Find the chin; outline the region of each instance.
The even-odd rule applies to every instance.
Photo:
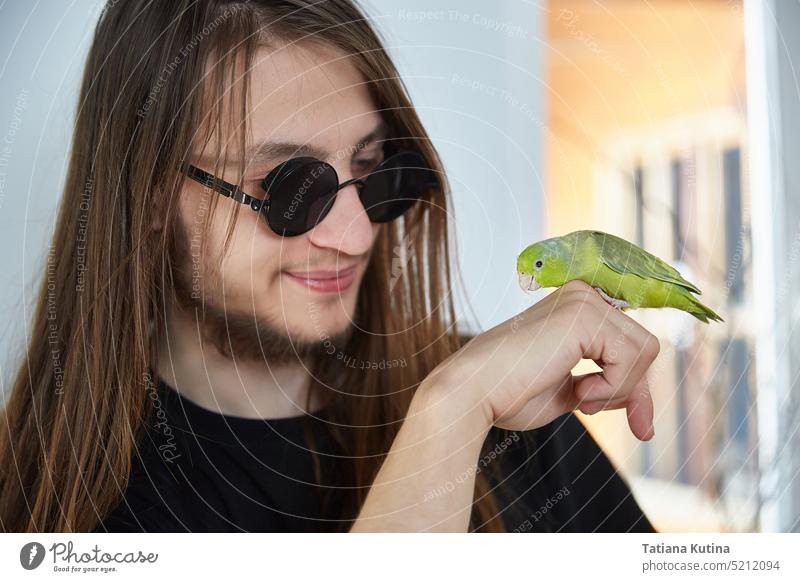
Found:
[[[351,325],[355,308],[355,299],[343,295],[331,297],[324,296],[316,297],[302,293],[292,298],[291,302],[284,300],[283,305],[278,307],[278,311],[270,314],[262,314],[268,320],[275,321],[289,335],[299,340],[316,339],[327,334],[331,336],[341,332]]]
[[[352,315],[343,313],[339,305],[337,305],[332,309],[326,310],[317,304],[309,304],[309,309],[306,318],[295,329],[300,328],[304,336],[308,336],[314,339],[318,339],[327,335],[331,336],[339,334],[347,330],[352,324]]]

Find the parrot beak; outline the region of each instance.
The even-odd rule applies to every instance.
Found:
[[[531,274],[523,272],[518,272],[518,279],[520,287],[527,293],[531,293],[542,287],[535,280]]]

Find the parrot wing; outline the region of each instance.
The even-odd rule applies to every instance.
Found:
[[[619,237],[599,231],[590,231],[589,235],[595,243],[601,262],[611,269],[621,274],[634,274],[643,278],[651,278],[681,286],[699,295],[701,291],[693,284],[682,277],[678,271],[654,255]]]

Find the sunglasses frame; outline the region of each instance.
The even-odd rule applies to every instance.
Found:
[[[244,192],[241,188],[191,164],[185,162],[180,169],[190,178],[231,200],[250,207],[254,211],[262,213],[267,224],[273,232],[282,236],[299,236],[305,232],[293,235],[277,232],[272,228],[267,213],[270,207],[271,200],[269,191],[265,190],[266,198],[258,198]],[[371,175],[379,172],[390,161],[397,157],[411,153],[420,157],[429,171],[433,172],[424,157],[419,151],[412,149],[397,150],[383,160],[370,172],[366,176],[355,178],[339,183],[338,174],[333,166],[323,160],[304,157],[291,158],[280,163],[262,179],[262,185],[276,169],[293,160],[309,160],[305,163],[315,163],[322,164],[334,172],[338,185],[333,195],[332,201],[341,189],[354,184],[362,188],[366,186],[366,181]]]

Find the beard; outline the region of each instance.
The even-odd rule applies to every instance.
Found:
[[[174,304],[182,316],[193,319],[198,328],[201,339],[216,348],[223,356],[236,360],[264,361],[273,366],[287,365],[302,362],[310,365],[324,357],[330,358],[330,345],[343,350],[353,335],[354,326],[350,323],[343,331],[315,340],[292,337],[290,330],[274,321],[260,317],[253,312],[243,313],[221,309],[216,303],[206,300],[203,294],[193,290],[190,269],[191,262],[189,238],[183,225],[178,219],[172,249]]]

